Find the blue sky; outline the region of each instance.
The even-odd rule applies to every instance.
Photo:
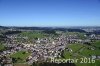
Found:
[[[0,0],[0,25],[7,26],[100,26],[100,0]]]

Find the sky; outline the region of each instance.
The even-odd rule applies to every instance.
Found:
[[[72,26],[100,26],[100,0],[0,0],[0,25],[3,26],[44,26],[48,27],[53,26],[65,26],[63,27]]]

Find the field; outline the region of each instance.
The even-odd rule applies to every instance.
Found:
[[[16,53],[11,55],[12,58],[16,58],[18,60],[15,62],[20,63],[24,63],[26,59],[30,54],[31,53],[27,53],[24,51],[19,51]]]
[[[40,32],[23,32],[19,34],[21,35],[20,36],[28,37],[30,39],[37,38],[41,38],[49,36],[48,35],[44,33]]]
[[[95,63],[80,63],[81,61],[81,59],[79,58],[85,58],[83,57],[90,58],[91,58],[92,55],[96,56],[96,55],[100,56],[100,48],[99,50],[100,45],[100,41],[95,41],[91,46],[87,45],[79,44],[69,44],[67,47],[71,49],[73,51],[69,51],[65,50],[63,54],[63,55],[66,59],[71,58],[76,59],[74,58],[79,59],[80,59],[78,62],[79,63],[75,63],[76,65],[77,66],[100,66],[100,60],[95,60]],[[91,49],[91,48],[95,48],[96,49]]]
[[[76,52],[80,50],[78,49],[80,49],[84,46],[81,44],[72,44],[68,45],[69,46],[67,47],[72,49],[72,52]]]
[[[100,66],[100,60],[96,60],[95,63],[76,63],[76,66]]]
[[[0,44],[0,50],[1,50],[5,49],[4,45]]]
[[[94,46],[98,48],[100,48],[100,41],[98,39],[97,41],[93,43],[93,47]]]
[[[100,45],[100,41],[95,41],[92,45],[88,46],[89,45],[85,45],[85,47],[84,47],[82,52],[80,52],[81,54],[87,57],[89,57],[91,55],[96,55],[100,56],[100,47],[99,49]]]
[[[18,64],[14,64],[14,66],[29,66],[31,65],[25,64],[20,64],[16,63]]]
[[[65,50],[63,54],[63,55],[65,59],[72,58],[73,58],[71,53]]]

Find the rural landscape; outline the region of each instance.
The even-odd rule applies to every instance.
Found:
[[[0,29],[0,62],[1,66],[36,66],[56,66],[54,65],[59,66],[60,64],[60,66],[64,65],[63,66],[69,65],[67,66],[99,66],[100,64],[100,27],[80,27],[62,28],[44,27],[7,27],[1,26]],[[67,63],[60,63],[51,62],[50,60],[51,58],[62,59],[79,59],[76,63],[74,62],[69,63],[70,61],[74,61],[72,60],[67,61]]]
[[[0,66],[100,66],[100,0],[0,0]]]

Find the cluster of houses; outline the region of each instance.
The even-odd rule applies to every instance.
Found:
[[[91,40],[89,39],[84,39],[84,40],[79,38],[77,35],[68,35],[70,36],[63,35],[59,35],[61,36],[51,38],[51,37],[42,38],[34,39],[31,41],[29,41],[27,36],[23,37],[25,36],[22,37],[16,34],[12,34],[14,35],[7,35],[6,42],[4,45],[6,45],[4,46],[8,48],[7,49],[1,52],[0,53],[0,57],[3,58],[4,56],[8,56],[15,53],[19,51],[24,51],[31,52],[31,55],[26,58],[26,60],[28,64],[32,64],[34,62],[40,61],[49,62],[49,61],[48,59],[52,57],[55,57],[56,58],[61,56],[61,52],[66,48],[67,44],[78,43],[91,42]],[[95,38],[93,37],[100,39],[100,36],[91,35],[90,38]],[[8,58],[10,64],[11,63],[12,63],[10,58],[9,60]],[[21,39],[21,41],[18,41],[18,39]],[[4,62],[6,61],[2,61],[2,63]]]

